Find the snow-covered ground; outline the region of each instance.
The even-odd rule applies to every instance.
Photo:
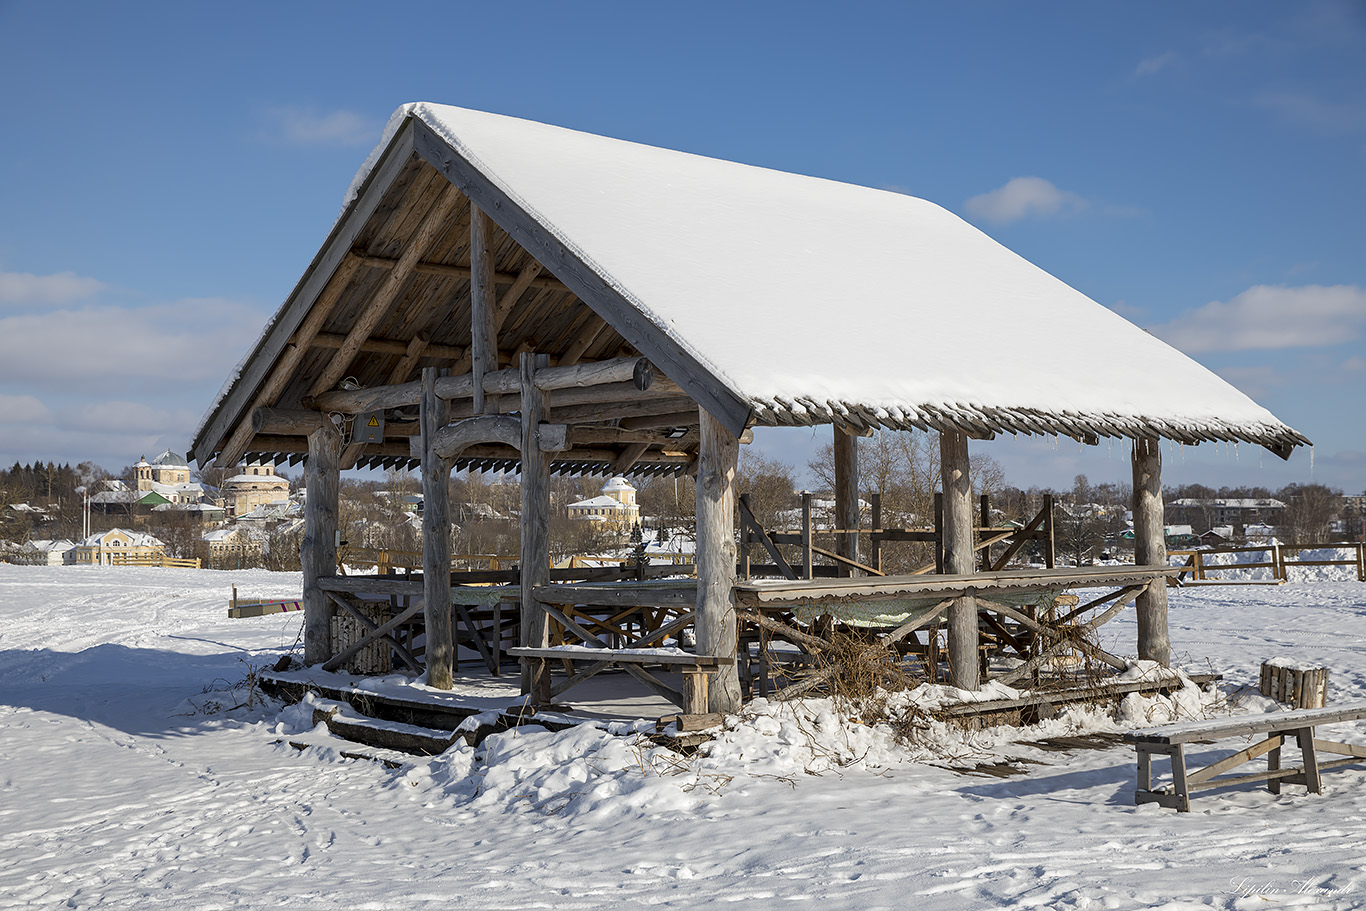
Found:
[[[243,597],[297,594],[299,577],[259,572],[0,565],[0,908],[503,908],[700,907],[740,902],[759,909],[805,902],[829,908],[1354,908],[1366,904],[1366,769],[1327,773],[1323,797],[1289,785],[1279,798],[1253,787],[1196,796],[1191,814],[1132,804],[1134,758],[1124,746],[1057,753],[1018,742],[1121,725],[1091,713],[1030,729],[962,735],[931,728],[924,740],[952,754],[946,763],[926,748],[900,750],[879,731],[842,722],[819,700],[787,713],[760,704],[704,756],[686,761],[613,727],[552,734],[528,727],[398,769],[340,758],[336,748],[292,749],[282,738],[324,741],[300,709],[256,702],[239,708],[249,667],[272,664],[299,636],[299,614],[236,621],[225,618],[229,584]],[[1172,641],[1186,668],[1225,674],[1224,693],[1260,710],[1266,702],[1233,689],[1255,683],[1259,662],[1273,656],[1329,666],[1332,701],[1366,698],[1366,584],[1331,581],[1171,591]],[[962,774],[945,767],[1003,761],[1027,770],[1009,778]],[[1131,614],[1104,627],[1109,647],[1131,653],[1135,633]],[[1170,712],[1171,703],[1126,706],[1129,719]],[[1366,743],[1366,724],[1347,734]]]

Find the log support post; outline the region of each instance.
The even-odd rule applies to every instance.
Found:
[[[435,394],[438,368],[428,367],[422,370],[422,395],[420,405],[420,426],[422,430],[423,544],[424,611],[426,646],[427,686],[447,690],[453,687],[454,655],[455,650],[452,627],[450,589],[449,486],[451,462],[436,455],[435,444],[437,430],[447,424],[449,405]]]
[[[541,430],[546,411],[544,394],[534,383],[537,357],[530,353],[523,353],[520,360],[521,382],[521,539],[520,573],[521,593],[521,646],[536,648],[548,647],[547,611],[533,595],[534,588],[549,583],[549,486],[551,454],[542,449]],[[548,661],[524,659],[522,663],[522,691],[536,705],[547,705],[552,701]]]
[[[942,486],[944,571],[948,574],[973,574],[975,567],[973,512],[967,436],[960,432],[940,432]],[[955,600],[948,612],[949,620],[948,643],[952,685],[974,691],[981,687],[978,659],[978,622],[975,598],[969,595]]]
[[[331,421],[325,421],[308,435],[308,456],[306,467],[305,532],[301,547],[301,566],[303,575],[304,629],[304,660],[307,665],[322,664],[331,657],[331,601],[319,584],[319,579],[336,575],[340,472],[341,432]]]
[[[696,490],[697,535],[696,548],[697,583],[696,622],[698,653],[732,659],[731,663],[723,664],[709,688],[708,699],[711,712],[730,713],[738,710],[742,701],[737,667],[733,660],[737,653],[737,614],[734,599],[737,554],[734,521],[736,505],[735,481],[739,446],[739,439],[704,409],[699,408],[701,431]]]
[[[498,370],[496,340],[494,324],[495,294],[493,252],[491,248],[491,222],[479,208],[471,204],[470,210],[471,224],[470,240],[471,270],[471,292],[473,400],[473,409],[476,414],[487,412],[483,379],[486,374]]]
[[[853,561],[859,561],[859,525],[860,521],[859,498],[858,437],[840,427],[835,425],[833,443],[835,479],[835,518],[836,528],[846,530],[836,537],[836,551],[839,555]],[[851,567],[842,564],[838,573],[842,576],[850,576],[855,574]]]
[[[1164,532],[1164,508],[1162,491],[1160,439],[1139,438],[1135,440],[1132,457],[1133,471],[1133,515],[1136,565],[1165,566],[1167,561]],[[1155,661],[1165,666],[1170,663],[1167,593],[1166,585],[1159,581],[1150,585],[1136,600],[1138,631],[1137,651],[1140,659]]]

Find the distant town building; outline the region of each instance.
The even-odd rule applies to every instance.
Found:
[[[74,548],[74,562],[80,564],[109,565],[142,558],[159,558],[165,556],[165,544],[151,535],[114,527],[108,531],[93,534]]]
[[[602,523],[623,530],[628,529],[639,521],[640,511],[636,501],[636,490],[623,476],[610,478],[604,485],[599,496],[568,504],[567,510],[570,518]]]
[[[289,480],[275,474],[273,462],[254,462],[243,464],[238,474],[222,482],[221,491],[225,506],[231,516],[243,516],[262,506],[287,503],[289,496]]]
[[[1274,524],[1280,521],[1286,506],[1284,502],[1270,498],[1242,499],[1216,498],[1182,498],[1168,503],[1169,516],[1179,522],[1193,525],[1203,531],[1215,526],[1224,525],[1236,527],[1260,524]]]

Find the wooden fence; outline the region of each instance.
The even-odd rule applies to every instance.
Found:
[[[103,554],[105,565],[122,566],[139,566],[185,568],[200,569],[203,561],[199,558],[180,559],[168,557],[161,555],[115,553],[107,551]]]
[[[1358,581],[1366,582],[1366,543],[1325,543],[1321,544],[1277,544],[1236,547],[1222,547],[1205,550],[1173,550],[1168,552],[1168,556],[1186,557],[1185,570],[1176,578],[1175,585],[1205,584],[1282,584],[1288,581],[1288,568],[1304,566],[1348,566],[1355,569]],[[1272,578],[1252,580],[1212,577],[1208,574],[1259,568],[1272,569]],[[1253,562],[1223,563],[1208,563],[1208,557],[1218,554],[1236,554],[1241,553],[1266,554],[1266,559]],[[1328,560],[1314,559],[1298,559],[1301,553],[1309,550],[1344,550],[1353,553],[1349,558]]]

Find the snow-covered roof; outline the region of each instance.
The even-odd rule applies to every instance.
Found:
[[[625,477],[619,476],[614,476],[607,481],[600,490],[605,492],[612,491],[634,491],[635,488]]]
[[[189,468],[186,458],[182,455],[168,450],[163,452],[151,461],[150,465],[166,468]]]
[[[106,531],[93,534],[82,541],[82,546],[100,546],[117,537],[125,537],[129,542],[129,546],[144,547],[157,547],[164,546],[163,542],[149,534],[124,529],[116,527]]]
[[[585,508],[611,508],[625,510],[629,508],[611,496],[603,495],[571,503],[566,507],[572,509]]]
[[[381,198],[429,212],[448,184],[400,198],[385,194],[436,171],[457,187],[573,295],[558,314],[506,320],[551,355],[570,348],[579,304],[586,303],[615,333],[598,352],[632,346],[726,426],[840,423],[852,426],[960,430],[979,437],[1001,432],[1149,437],[1155,434],[1179,441],[1240,440],[1259,443],[1283,455],[1307,440],[1211,371],[1009,250],[946,209],[911,196],[662,149],[494,114],[423,102],[400,107],[355,182],[341,217],[311,268],[205,417],[194,446],[200,462],[218,450],[254,407],[256,393],[331,277],[357,274],[340,269],[352,245],[396,228]],[[1130,368],[1091,374],[1081,383],[1070,360],[1038,356],[1062,346],[1107,352]],[[299,372],[269,404],[290,408],[329,367],[325,358],[292,362]],[[354,314],[370,293],[364,279],[347,277],[334,313]],[[357,355],[344,367],[363,386],[379,383],[393,361],[370,364]],[[418,325],[400,306],[406,322],[375,322],[374,337],[403,342],[402,327]],[[385,237],[386,249],[402,249],[410,234]],[[441,256],[469,256],[448,237]],[[334,320],[325,331],[345,334],[355,326]],[[429,265],[433,277],[459,261]],[[468,345],[468,332],[442,342]],[[513,276],[520,261],[497,265]]]

